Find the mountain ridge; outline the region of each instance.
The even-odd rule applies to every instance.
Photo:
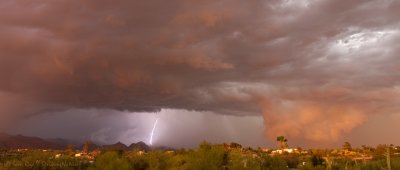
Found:
[[[50,138],[44,139],[39,137],[27,136],[19,134],[15,135],[11,135],[6,133],[0,132],[0,149],[49,149],[62,150],[66,149],[69,145],[73,145],[77,149],[82,149],[84,144],[84,143],[79,142],[61,138]],[[120,142],[112,144],[98,145],[95,143],[91,143],[91,150],[96,149],[103,149],[108,150],[112,149],[121,150],[127,150],[138,149],[148,151],[152,148],[142,141],[136,143],[132,143],[128,146]]]

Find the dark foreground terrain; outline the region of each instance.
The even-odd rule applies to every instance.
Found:
[[[197,149],[186,149],[176,150],[164,148],[151,148],[143,143],[138,143],[129,147],[120,143],[99,147],[92,147],[93,143],[88,142],[83,145],[81,149],[75,149],[72,145],[68,145],[65,149],[48,149],[4,148],[0,150],[0,170],[61,169],[97,169],[101,170],[116,169],[136,169],[140,170],[149,169],[205,169],[209,170],[218,169],[255,169],[278,170],[296,169],[303,170],[333,170],[337,169],[372,170],[391,169],[396,170],[400,169],[400,147],[392,145],[379,145],[375,147],[364,146],[360,148],[351,148],[351,145],[347,143],[341,149],[314,149],[304,150],[300,148],[293,149],[283,148],[279,149],[247,148],[243,148],[240,144],[234,143],[213,145],[206,142],[201,143]]]

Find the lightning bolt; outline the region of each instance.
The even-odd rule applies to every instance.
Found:
[[[157,118],[153,126],[153,128],[150,135],[150,139],[149,144],[152,145],[153,143],[153,137],[155,130],[156,127],[158,122],[159,118]]]

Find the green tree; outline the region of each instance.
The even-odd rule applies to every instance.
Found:
[[[229,162],[228,169],[233,170],[251,169],[258,170],[262,169],[261,159],[256,157],[252,157],[251,155],[244,155],[239,151],[234,151],[229,153]]]
[[[184,165],[188,162],[188,158],[189,158],[187,153],[185,152],[178,152],[180,153],[173,154],[168,160],[168,167],[171,169],[184,169],[182,168],[186,166]]]
[[[281,158],[279,157],[272,157],[268,155],[264,154],[263,153],[260,157],[261,165],[261,169],[264,170],[289,170],[287,163]]]
[[[131,153],[133,154],[129,155],[129,161],[133,169],[144,170],[149,168],[149,164],[148,160],[145,156],[141,155],[139,155],[136,153]]]
[[[116,152],[114,151],[110,151],[102,154],[96,158],[94,167],[93,168],[93,169],[104,170],[128,170],[132,169],[132,168],[128,161]]]
[[[152,151],[148,153],[145,156],[147,160],[149,166],[148,169],[151,170],[168,169],[168,161],[169,157],[165,152],[159,151]]]
[[[188,161],[184,168],[187,169],[203,169],[212,170],[223,169],[227,166],[228,162],[228,154],[224,149],[222,146],[213,146],[206,142],[202,142],[197,150],[198,151],[193,151],[189,153],[189,156]]]

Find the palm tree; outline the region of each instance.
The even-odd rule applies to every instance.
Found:
[[[288,147],[287,140],[284,136],[278,136],[277,139],[277,141],[279,145],[280,149],[284,149]]]

